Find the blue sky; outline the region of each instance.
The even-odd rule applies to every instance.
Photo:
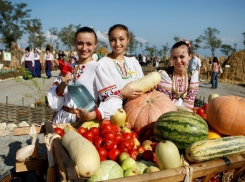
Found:
[[[35,0],[12,0],[12,4],[23,2],[29,5],[26,7],[31,10],[31,18],[37,18],[41,20],[43,26],[43,30],[46,34],[48,29],[57,26],[58,30],[71,24],[85,26],[92,26],[104,42],[106,39],[101,32],[107,32],[112,25],[119,23],[124,24],[134,33],[138,40],[149,43],[149,47],[155,45],[158,49],[167,42],[170,48],[174,43],[173,37],[176,36],[190,40],[194,40],[203,34],[204,30],[208,27],[215,28],[221,32],[217,37],[221,39],[223,44],[228,44],[232,46],[236,43],[238,49],[244,49],[243,42],[244,38],[242,34],[245,30],[245,0],[125,0],[121,1],[109,0],[60,0],[43,0],[39,1]],[[200,48],[197,53],[203,56],[210,56],[212,52],[208,49],[204,49]],[[21,47],[25,47],[27,40],[26,35],[19,43]],[[222,56],[222,53],[216,49],[215,56]],[[139,49],[136,53],[141,53]]]

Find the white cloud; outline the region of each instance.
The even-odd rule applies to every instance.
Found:
[[[100,42],[101,41],[108,43],[108,33],[106,32],[97,31],[96,34]]]
[[[137,37],[135,37],[136,40],[142,43],[144,43],[149,42],[143,38]]]
[[[221,38],[222,44],[225,44],[232,45],[237,42],[236,39],[228,38]]]

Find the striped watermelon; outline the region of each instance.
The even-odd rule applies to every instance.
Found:
[[[194,112],[180,111],[172,111],[164,114],[159,117],[155,125],[154,130],[154,137],[157,141],[168,140],[172,141],[178,148],[180,150],[185,150],[188,146],[194,142],[206,139],[208,138],[208,126],[205,120],[197,114],[193,113]]]

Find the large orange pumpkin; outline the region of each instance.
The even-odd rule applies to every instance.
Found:
[[[178,109],[177,108],[170,99],[170,98],[161,92],[157,91],[155,91],[153,92],[146,93],[137,98],[130,100],[127,101],[124,107],[124,109],[127,115],[126,119],[127,120],[125,121],[130,123],[133,129],[140,129],[145,126],[153,122],[157,121],[158,118],[163,114],[170,111],[175,111]]]
[[[230,135],[234,136],[239,135],[245,135],[245,99],[237,96],[233,96],[229,95],[230,96],[223,96],[217,97],[211,100],[206,110],[206,115],[209,125],[220,133],[226,135]]]

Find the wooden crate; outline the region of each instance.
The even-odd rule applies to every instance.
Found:
[[[222,159],[213,160],[196,164],[189,165],[193,168],[193,179],[201,177],[206,177],[206,181],[211,178],[212,174],[228,171],[234,169],[238,169],[234,176],[233,182],[237,181],[236,179],[240,173],[245,172],[245,154],[237,155],[227,157],[228,160],[231,160],[229,165]],[[61,139],[56,138],[53,142],[54,146],[54,155],[57,168],[59,172],[59,177],[61,181],[64,180],[80,182],[84,182],[84,179],[78,177],[75,168],[75,164],[71,160],[66,150],[62,145]],[[172,182],[183,181],[186,175],[182,172],[186,169],[183,166],[178,168],[164,170],[158,171],[160,172],[149,173],[133,176],[115,179],[111,180],[107,180],[106,182],[130,182],[134,181],[141,182]],[[51,122],[46,122],[45,124],[46,134],[51,133],[55,133]],[[81,123],[71,123],[75,128],[81,125]]]

